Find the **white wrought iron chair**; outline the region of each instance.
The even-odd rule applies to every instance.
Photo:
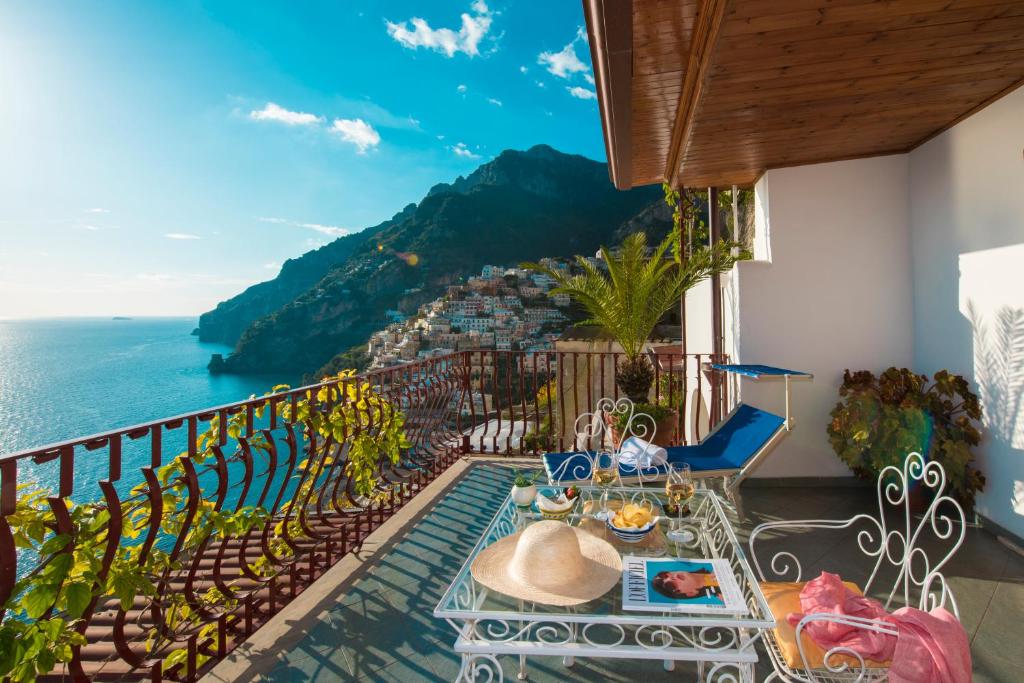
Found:
[[[780,532],[815,529],[856,530],[856,546],[874,567],[862,589],[866,596],[885,573],[896,572],[885,606],[888,611],[903,606],[913,606],[923,610],[945,607],[959,619],[957,604],[942,571],[964,540],[966,529],[965,513],[957,501],[945,494],[946,476],[940,463],[927,461],[918,453],[910,453],[901,468],[890,466],[881,471],[877,485],[878,515],[860,514],[844,520],[801,520],[768,522],[754,528],[749,537],[750,556],[760,580],[799,582],[811,577],[804,577],[800,561],[793,552],[782,550],[775,551],[766,567],[761,563],[757,551],[757,543]],[[888,680],[888,672],[883,664],[867,662],[855,651],[839,647],[819,653],[820,665],[815,665],[809,651],[815,647],[802,632],[808,624],[827,621],[856,627],[878,633],[896,636],[897,630],[889,623],[842,615],[819,613],[806,615],[796,626],[795,639],[799,654],[798,666],[788,661],[779,643],[779,629],[766,632],[765,644],[775,672],[765,680],[860,683]],[[910,507],[910,492],[914,485],[926,487],[934,496],[920,520],[913,518]]]
[[[642,461],[655,446],[651,445],[657,434],[657,425],[652,416],[636,410],[632,401],[627,398],[614,399],[605,397],[598,400],[594,411],[580,414],[574,424],[574,444],[576,451],[560,454],[546,454],[542,459],[550,484],[563,484],[590,481],[596,458],[606,454],[616,454],[617,448],[606,420],[606,414],[620,414],[625,416],[625,426],[618,438],[620,445],[633,436],[649,443],[637,461]],[[620,483],[635,483],[642,487],[647,483],[663,479],[665,475],[664,468],[635,465],[617,461],[619,471]]]

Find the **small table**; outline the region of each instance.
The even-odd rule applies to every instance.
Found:
[[[666,670],[673,670],[676,661],[697,661],[699,681],[753,681],[754,665],[758,659],[755,646],[765,630],[774,627],[774,620],[741,546],[727,518],[720,498],[712,490],[698,489],[689,504],[692,513],[683,523],[693,534],[693,540],[684,544],[669,542],[658,529],[659,540],[643,544],[628,544],[611,535],[591,510],[597,510],[602,490],[588,486],[580,487],[582,501],[567,522],[603,536],[623,554],[671,555],[686,558],[718,558],[728,560],[750,612],[745,615],[669,612],[623,611],[621,582],[602,597],[577,607],[554,607],[521,600],[491,591],[474,581],[469,568],[481,549],[542,519],[532,508],[519,508],[507,497],[433,612],[435,616],[446,620],[458,634],[453,649],[463,657],[457,681],[504,681],[499,655],[519,656],[519,680],[527,679],[527,658],[533,656],[560,656],[569,668],[578,657],[664,660]],[[610,488],[610,505],[649,502],[657,511],[666,498],[660,488]],[[538,490],[548,496],[557,495],[561,488],[538,486]]]

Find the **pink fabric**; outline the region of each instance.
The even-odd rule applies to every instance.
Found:
[[[888,679],[893,683],[970,683],[972,675],[971,658],[967,635],[959,621],[947,610],[940,608],[927,612],[907,606],[889,614],[878,601],[859,595],[845,586],[838,575],[824,572],[818,577],[807,582],[800,595],[803,614],[795,613],[788,616],[789,623],[795,628],[805,614],[827,613],[886,621],[898,630],[898,637],[825,621],[809,623],[802,631],[824,650],[839,647],[848,648],[867,659],[882,661],[891,660]]]

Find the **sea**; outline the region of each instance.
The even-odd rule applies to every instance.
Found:
[[[0,455],[233,402],[269,391],[276,384],[295,384],[298,378],[279,374],[262,376],[209,375],[206,366],[212,353],[230,353],[231,347],[201,342],[191,334],[196,324],[195,317],[115,319],[105,318],[0,320]],[[75,480],[94,479],[105,467],[107,458],[100,456],[101,462],[91,463],[87,455],[77,454]],[[125,469],[147,463],[124,462]],[[125,452],[126,460],[135,456]]]

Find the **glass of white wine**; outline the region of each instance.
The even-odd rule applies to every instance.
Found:
[[[607,518],[608,512],[608,504],[609,490],[614,484],[618,477],[618,466],[617,459],[613,453],[599,453],[595,456],[593,470],[593,481],[602,491],[600,502],[600,511],[599,515],[603,519]]]
[[[669,540],[679,543],[685,543],[691,541],[694,537],[691,531],[682,529],[683,512],[695,492],[695,486],[692,476],[690,465],[686,463],[669,463],[668,468],[668,475],[665,486],[665,493],[668,498],[676,507],[676,513],[677,517],[675,526],[668,535]]]

